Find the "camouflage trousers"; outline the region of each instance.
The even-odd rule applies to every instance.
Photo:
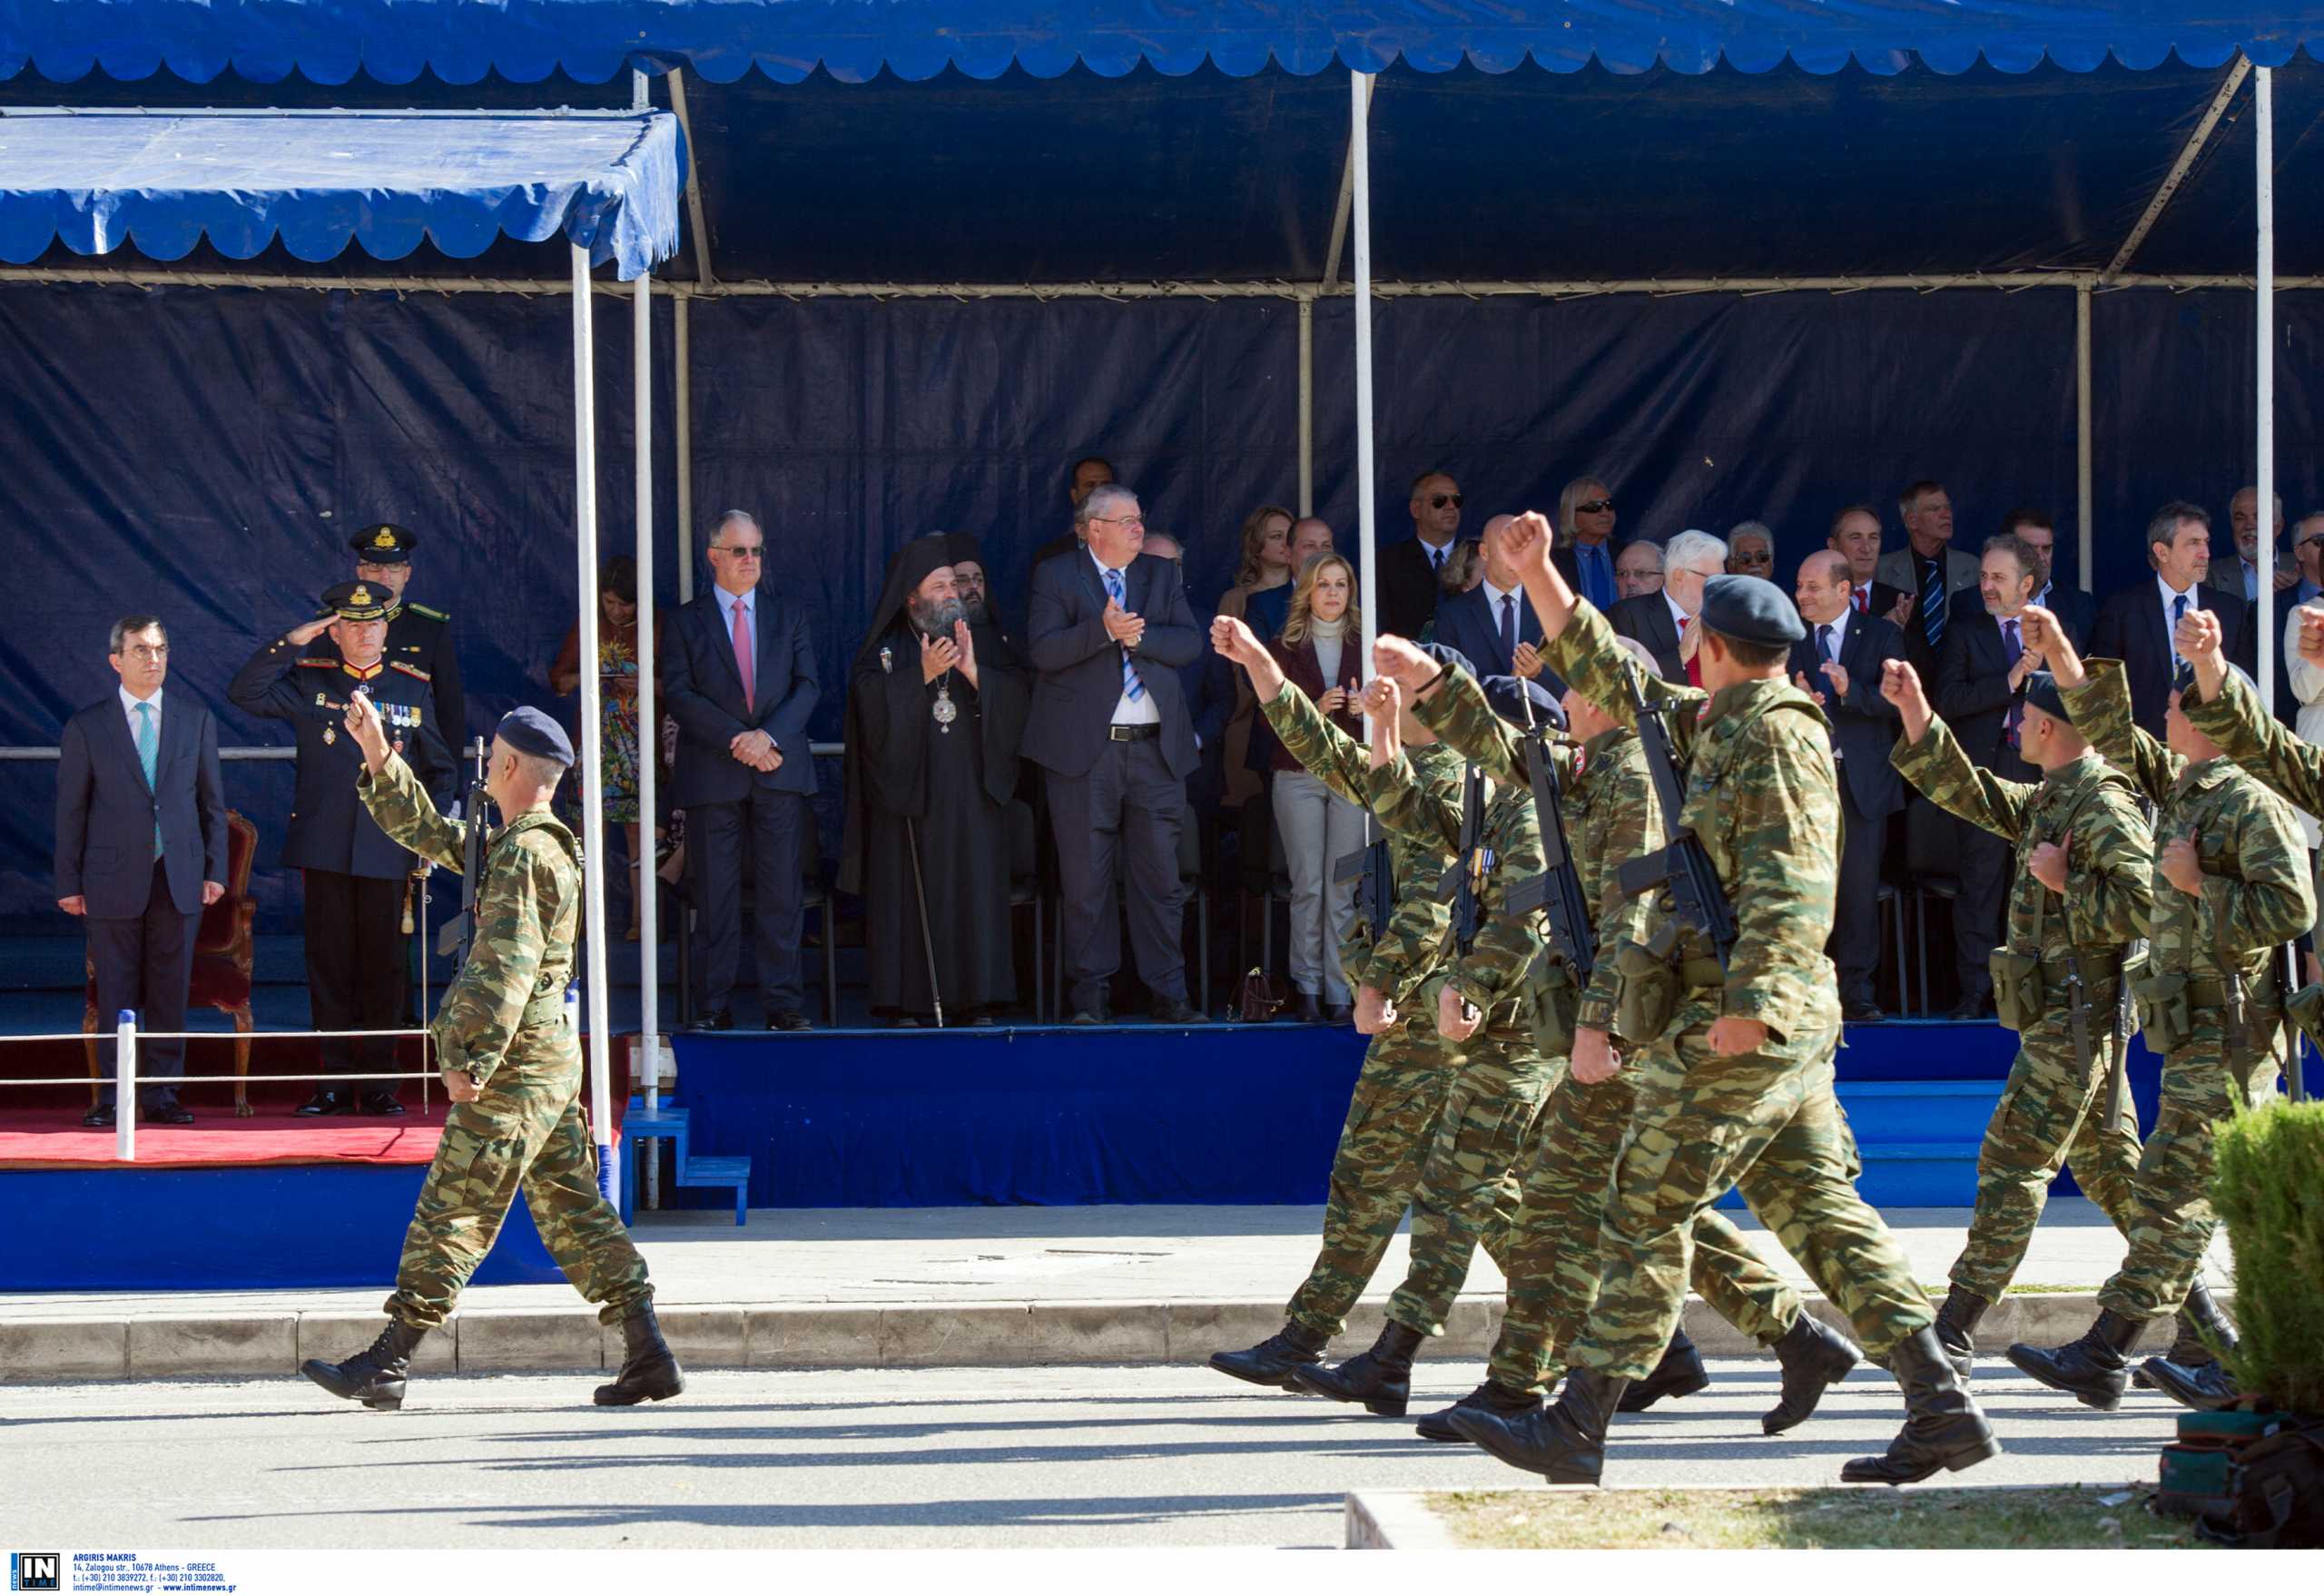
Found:
[[[1326,1337],[1338,1335],[1402,1222],[1436,1133],[1456,1068],[1430,1019],[1415,1013],[1394,1030],[1371,1039],[1332,1163],[1320,1249],[1308,1275],[1286,1306],[1286,1318]]]
[[[2146,1140],[2134,1177],[2134,1210],[2127,1232],[2130,1245],[2122,1266],[2099,1292],[2099,1305],[2131,1319],[2147,1321],[2178,1311],[2197,1277],[2218,1219],[2210,1194],[2214,1158],[2213,1125],[2232,1115],[2239,1100],[2255,1106],[2272,1098],[2285,1037],[2280,1030],[2271,1032],[2273,1052],[2252,1059],[2240,1051],[2231,1063],[2225,1049],[2225,1028],[2217,1010],[2197,1010],[2192,1039],[2164,1060],[2155,1128]]]
[[[1891,1232],[1856,1190],[1856,1148],[1834,1091],[1836,1027],[1786,1049],[1799,1056],[1714,1057],[1708,1045],[1708,1010],[1695,1006],[1700,1020],[1643,1055],[1632,1128],[1620,1150],[1601,1222],[1599,1294],[1568,1361],[1621,1378],[1640,1379],[1655,1366],[1679,1319],[1692,1264],[1695,1219],[1733,1187],[1846,1316],[1861,1345],[1876,1355],[1933,1322],[1934,1311]]]
[[[1563,1069],[1563,1060],[1542,1058],[1527,1031],[1482,1030],[1457,1047],[1458,1067],[1413,1193],[1408,1273],[1386,1305],[1387,1318],[1428,1335],[1440,1335],[1480,1243],[1505,1267],[1506,1243],[1520,1207],[1520,1170],[1546,1099]]]
[[[385,1305],[389,1315],[418,1329],[437,1329],[448,1320],[463,1288],[489,1251],[520,1187],[544,1244],[565,1275],[587,1301],[602,1304],[601,1321],[616,1323],[625,1309],[653,1296],[645,1266],[614,1207],[598,1191],[595,1152],[578,1101],[581,1076],[576,1050],[571,1063],[541,1068],[503,1065],[478,1100],[452,1107],[404,1241],[395,1291]]]
[[[2136,1216],[2132,1182],[2141,1157],[2135,1110],[2126,1091],[2123,1116],[2115,1126],[2102,1125],[2112,1059],[2125,1043],[2115,1039],[2105,1022],[2112,1010],[2095,1005],[2089,1067],[2078,1067],[2069,1020],[2063,1013],[2049,1014],[2035,1030],[2026,1032],[1981,1145],[1974,1212],[1963,1250],[1950,1269],[1951,1282],[1989,1302],[1998,1301],[2023,1261],[2060,1167],[2070,1163],[2079,1186],[2127,1237]]]
[[[1521,1178],[1521,1200],[1502,1262],[1508,1277],[1503,1316],[1490,1358],[1490,1377],[1506,1389],[1545,1392],[1562,1372],[1561,1353],[1579,1333],[1599,1292],[1600,1217],[1621,1142],[1631,1123],[1638,1091],[1631,1072],[1585,1087],[1568,1075],[1552,1091]],[[1762,1344],[1771,1344],[1789,1329],[1802,1309],[1798,1295],[1758,1256],[1730,1220],[1708,1207],[1694,1217],[1689,1283],[1723,1317]]]

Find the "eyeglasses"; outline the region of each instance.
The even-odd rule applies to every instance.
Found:
[[[714,546],[711,552],[723,552],[743,560],[755,560],[763,557],[763,545],[748,546]]]
[[[1141,515],[1128,517],[1091,517],[1088,518],[1093,522],[1100,522],[1143,528],[1145,525]]]
[[[1577,513],[1589,514],[1600,514],[1613,509],[1613,501],[1610,498],[1600,498],[1575,504],[1574,509]]]
[[[142,660],[153,661],[166,658],[169,653],[168,645],[139,645],[127,647],[123,652]]]
[[[1432,507],[1441,509],[1449,507],[1456,508],[1463,507],[1464,498],[1462,495],[1456,493],[1452,495],[1439,494],[1432,496],[1430,501]]]

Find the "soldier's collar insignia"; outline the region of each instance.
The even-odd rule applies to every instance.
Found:
[[[383,662],[375,662],[368,666],[359,666],[342,660],[341,667],[344,672],[359,681],[369,681],[381,674],[385,667]]]

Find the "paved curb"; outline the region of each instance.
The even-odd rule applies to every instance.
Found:
[[[953,1367],[1199,1363],[1215,1350],[1252,1345],[1282,1327],[1282,1308],[1274,1302],[1147,1301],[665,1305],[657,1315],[682,1364],[697,1368]],[[8,1320],[0,1303],[0,1384],[291,1374],[304,1358],[342,1359],[367,1345],[382,1321],[340,1309],[199,1315],[162,1313]],[[419,1374],[616,1369],[623,1356],[620,1331],[578,1303],[569,1309],[469,1310],[422,1342],[412,1366]],[[2032,1294],[2005,1297],[1979,1325],[1980,1345],[1994,1355],[2014,1340],[2054,1346],[2080,1336],[2097,1315],[2094,1293]],[[1501,1316],[1498,1298],[1460,1298],[1426,1357],[1475,1361],[1487,1356]],[[1708,1356],[1761,1356],[1766,1353],[1698,1300],[1689,1301],[1684,1327]],[[1333,1351],[1343,1358],[1372,1342],[1383,1324],[1381,1304],[1360,1305]],[[2166,1347],[2173,1326],[2168,1318],[2151,1323],[2141,1347]],[[1826,1300],[1809,1297],[1810,1310],[1843,1329],[1846,1321]]]
[[[1428,1493],[1414,1491],[1358,1491],[1345,1494],[1345,1549],[1355,1550],[1443,1552],[1462,1549],[1444,1526],[1442,1518],[1425,1504]]]

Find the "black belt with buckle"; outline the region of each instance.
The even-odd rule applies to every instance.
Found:
[[[1153,724],[1111,724],[1108,729],[1109,742],[1123,743],[1156,738],[1159,733],[1159,725]]]

